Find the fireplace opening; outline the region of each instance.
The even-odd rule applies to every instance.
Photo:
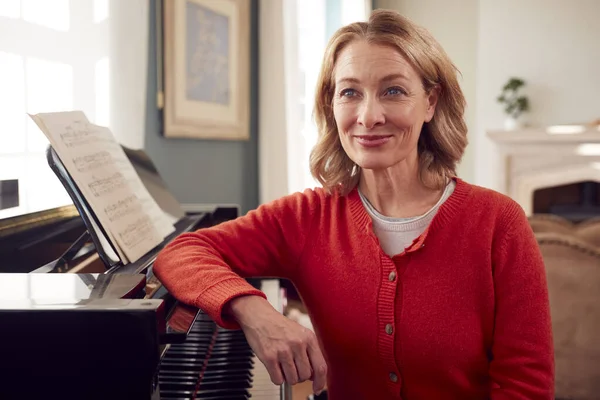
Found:
[[[600,183],[592,181],[583,181],[570,184],[535,190],[533,197],[533,210],[534,214],[542,213],[558,215],[576,223],[595,217],[600,216]]]

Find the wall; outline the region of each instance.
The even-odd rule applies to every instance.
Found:
[[[160,135],[160,114],[156,107],[157,86],[156,81],[156,7],[155,0],[150,1],[150,43],[149,60],[145,150],[153,160],[161,174],[180,203],[231,203],[240,205],[243,213],[258,206],[258,166],[257,159],[258,123],[258,1],[252,0],[251,31],[250,43],[251,47],[251,105],[250,140],[237,142],[205,140],[166,139]]]
[[[472,182],[475,176],[475,151],[477,138],[476,89],[476,78],[478,15],[478,0],[374,0],[374,7],[396,10],[416,23],[426,28],[440,43],[461,73],[459,80],[467,102],[465,117],[469,131],[469,143],[457,172],[461,178]]]
[[[479,11],[479,34],[477,92],[479,140],[477,150],[476,166],[478,166],[476,180],[480,184],[494,188],[498,186],[495,173],[498,163],[495,148],[485,136],[485,130],[501,128],[504,116],[501,107],[495,100],[504,84],[510,76],[522,77],[527,83],[526,92],[529,96],[532,109],[528,116],[529,123],[542,126],[546,125],[588,122],[600,117],[600,106],[598,100],[600,89],[600,79],[598,73],[600,66],[600,25],[597,20],[600,13],[600,2],[596,0],[578,0],[574,1],[554,0],[504,0],[500,2],[492,0],[481,0]]]

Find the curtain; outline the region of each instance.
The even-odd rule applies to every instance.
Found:
[[[146,113],[149,26],[149,0],[110,0],[109,32],[110,88],[109,102],[110,106],[110,121],[109,126],[113,133],[122,144],[130,148],[139,149],[144,147]]]

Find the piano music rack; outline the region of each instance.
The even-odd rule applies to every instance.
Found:
[[[123,264],[120,259],[116,250],[115,244],[110,241],[106,232],[95,213],[92,209],[79,188],[65,167],[60,158],[52,146],[48,146],[46,153],[47,162],[62,184],[70,197],[74,205],[78,211],[86,227],[86,231],[82,235],[65,253],[62,257],[49,265],[44,266],[39,272],[48,272],[60,267],[70,260],[88,240],[91,239],[100,258],[107,267],[109,269]]]

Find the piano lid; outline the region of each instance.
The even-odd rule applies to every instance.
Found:
[[[135,150],[122,146],[123,150],[132,164],[145,187],[161,209],[170,217],[174,220],[178,220],[185,216],[185,213],[177,199],[173,195],[162,178],[154,164],[148,155],[142,150]]]
[[[79,274],[57,273],[39,274],[33,273],[0,273],[0,316],[7,311],[37,311],[75,310],[83,312],[97,310],[127,311],[132,310],[154,310],[160,313],[157,321],[161,343],[179,343],[185,341],[198,314],[198,309],[178,302],[169,306],[167,299],[157,298],[135,299],[136,295],[145,290],[146,274]]]
[[[145,275],[139,274],[44,274],[19,273],[0,274],[0,307],[3,302],[23,300],[42,300],[46,301],[57,300],[113,299],[131,298],[144,289],[146,281]]]
[[[91,313],[103,312],[118,313],[126,312],[149,311],[155,312],[157,316],[155,319],[159,334],[165,341],[174,335],[167,331],[163,316],[164,312],[164,304],[161,300],[147,299],[143,300],[137,299],[121,299],[104,298],[100,299],[20,299],[8,301],[0,299],[0,318],[6,318],[6,312],[15,314],[26,312],[42,312],[54,314],[57,323],[66,324],[81,324],[83,321],[77,317],[81,316],[71,312],[76,311],[88,315],[88,322],[94,321],[94,317]],[[114,317],[105,321],[108,324],[115,321]],[[61,311],[68,314],[57,314]],[[41,327],[38,331],[45,331]],[[183,337],[183,332],[178,334]],[[94,322],[98,323],[97,318]]]
[[[73,205],[69,205],[41,211],[0,219],[0,239],[18,234],[23,232],[41,228],[63,221],[80,216]]]

